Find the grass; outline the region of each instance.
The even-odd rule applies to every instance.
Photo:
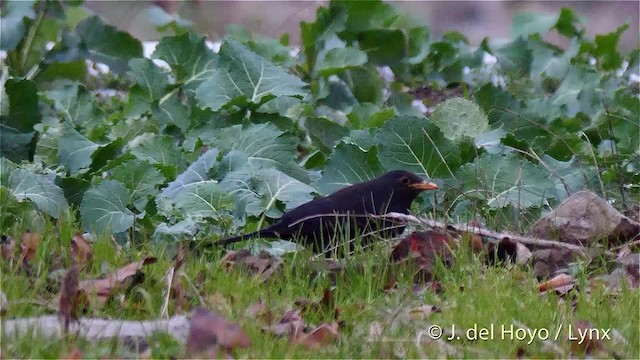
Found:
[[[243,271],[226,269],[219,264],[222,252],[188,256],[181,271],[187,302],[183,310],[170,303],[169,314],[186,313],[202,305],[241,325],[251,340],[251,347],[234,352],[237,357],[279,358],[286,357],[370,358],[397,357],[513,357],[524,350],[526,357],[568,357],[572,355],[571,343],[567,340],[569,324],[584,320],[617,334],[612,340],[604,340],[604,351],[596,354],[609,357],[638,358],[640,345],[638,314],[640,292],[636,289],[611,290],[602,285],[590,285],[592,274],[585,271],[578,277],[580,290],[562,298],[553,294],[541,296],[536,289],[537,283],[530,269],[516,266],[488,267],[481,256],[470,254],[464,246],[456,251],[456,264],[450,269],[439,268],[436,275],[442,287],[439,293],[430,290],[415,292],[410,268],[389,264],[383,248],[357,254],[347,261],[347,269],[333,277],[324,272],[315,277],[310,266],[310,253],[305,251],[287,255],[281,272],[265,283]],[[3,319],[52,314],[60,287],[60,280],[69,263],[69,240],[78,227],[74,222],[66,220],[56,224],[48,223],[42,231],[43,240],[31,265],[33,271],[26,272],[18,265],[2,260],[1,290],[9,301]],[[145,279],[125,295],[122,291],[103,307],[94,306],[89,316],[128,319],[159,319],[166,287],[165,274],[172,267],[171,248],[144,244],[135,249],[118,246],[110,237],[102,236],[93,243],[94,258],[90,266],[82,270],[81,279],[95,278],[144,256],[156,256],[159,262],[144,267]],[[262,323],[245,315],[246,308],[262,299],[278,319],[299,297],[317,301],[328,286],[334,288],[333,295],[344,325],[339,341],[315,350],[290,345],[285,338],[278,338],[262,331]],[[69,355],[76,348],[87,358],[140,356],[118,341],[89,342],[73,335],[58,339],[35,334],[12,339],[3,334],[1,346],[3,358],[58,358]],[[156,333],[149,340],[152,358],[184,357],[184,347],[167,334]],[[550,341],[511,340],[501,332],[503,326],[549,332]],[[416,337],[433,325],[440,326],[448,337],[452,332],[461,339],[440,342],[416,341]],[[437,305],[442,310],[420,320],[398,316],[408,309],[425,304]],[[333,321],[334,309],[319,309],[303,316],[307,325]],[[490,329],[493,324],[494,331],[492,340],[466,339],[485,328]],[[383,329],[382,341],[367,341],[373,322]],[[397,275],[398,286],[389,292],[384,291],[390,271]],[[14,228],[8,233],[19,239],[23,229]],[[561,323],[563,327],[557,341],[553,338]]]

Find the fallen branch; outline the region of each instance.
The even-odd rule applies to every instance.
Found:
[[[116,319],[82,318],[69,324],[68,334],[76,334],[88,340],[97,340],[117,338],[121,339],[135,337],[147,337],[158,331],[166,332],[181,342],[185,343],[189,329],[189,319],[185,314],[167,319],[143,321],[128,321]],[[63,336],[60,318],[56,315],[47,315],[45,316],[4,320],[2,324],[3,336],[19,336],[30,335],[32,331],[47,337],[59,337]]]
[[[582,253],[584,253],[593,248],[588,248],[583,246],[567,243],[545,239],[514,234],[497,232],[484,228],[472,225],[464,224],[448,224],[438,221],[425,218],[419,218],[413,215],[392,212],[385,215],[373,216],[377,218],[392,218],[427,226],[433,228],[440,229],[460,235],[467,233],[478,234],[495,240],[491,242],[497,243],[501,240],[508,239],[518,242],[524,245],[547,248],[552,247],[557,247],[564,248]],[[612,252],[603,250],[604,254],[608,256],[615,256]]]

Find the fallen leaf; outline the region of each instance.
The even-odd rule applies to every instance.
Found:
[[[15,240],[14,238],[10,236],[2,235],[0,238],[0,247],[1,251],[2,259],[7,261],[11,261],[14,259],[15,249]]]
[[[282,260],[278,257],[271,254],[263,250],[257,255],[252,255],[248,249],[243,249],[238,251],[229,251],[220,261],[222,265],[229,269],[237,267],[243,268],[253,275],[262,279],[262,281],[268,281],[279,269],[282,264]]]
[[[469,237],[471,246],[475,253],[480,253],[485,250],[484,249],[484,243],[480,234],[470,232],[468,233]],[[479,221],[475,219],[467,223],[470,226],[478,228],[482,227]]]
[[[98,304],[103,305],[109,298],[115,290],[124,287],[128,280],[132,279],[135,275],[139,273],[141,269],[144,265],[152,264],[156,262],[156,258],[152,257],[147,257],[137,262],[131,263],[123,267],[101,279],[97,279],[83,280],[79,282],[79,290],[83,291],[90,297],[90,295],[95,293]]]
[[[61,359],[68,360],[79,360],[83,359],[83,354],[81,350],[74,346],[71,352],[68,354],[61,356]]]
[[[33,233],[27,230],[23,235],[22,240],[20,244],[21,258],[24,265],[27,265],[29,261],[33,260],[36,255],[37,249],[42,239],[41,234],[37,233]]]
[[[414,275],[414,279],[419,282],[430,281],[433,279],[433,273],[438,259],[447,267],[453,266],[454,261],[454,255],[451,249],[450,244],[451,239],[446,235],[433,231],[425,232],[414,232],[400,242],[394,249],[391,255],[391,259],[395,262],[402,262],[416,260],[417,270]]]
[[[78,288],[79,282],[79,269],[74,265],[65,275],[62,282],[61,291],[59,302],[59,313],[63,321],[63,329],[64,333],[68,332],[69,325],[72,321],[77,320],[77,315],[80,292]]]
[[[570,338],[572,351],[589,354],[603,347],[602,343],[598,336],[600,329],[595,328],[592,323],[582,320],[576,320],[573,325],[572,333],[574,336]]]
[[[422,305],[417,307],[411,308],[408,312],[409,317],[412,319],[423,320],[427,318],[434,313],[441,312],[441,310],[438,306],[432,305]]]
[[[532,255],[533,271],[537,279],[543,279],[551,277],[558,271],[568,267],[570,263],[574,262],[578,254],[570,249],[556,248],[535,250]]]
[[[383,288],[383,292],[387,293],[396,288],[398,284],[397,280],[394,278],[392,278],[385,284]]]
[[[81,233],[77,233],[72,237],[71,244],[71,259],[76,265],[80,266],[84,265],[90,262],[93,256],[93,251],[90,245],[85,239]]]
[[[542,293],[546,293],[547,291],[554,290],[560,295],[566,294],[569,291],[575,287],[576,282],[574,277],[570,275],[566,274],[560,274],[549,280],[538,285],[538,291]]]
[[[295,344],[299,344],[307,348],[312,349],[317,349],[323,346],[329,345],[334,342],[339,338],[339,334],[338,329],[339,325],[335,322],[330,324],[322,324],[317,327],[306,334],[299,334],[299,338],[293,340]]]
[[[245,317],[253,319],[262,319],[265,323],[270,324],[274,321],[274,317],[272,311],[268,310],[266,305],[264,301],[260,300],[259,302],[249,305],[245,311]]]
[[[185,347],[187,356],[193,356],[204,353],[216,353],[218,348],[228,353],[235,348],[247,348],[250,344],[250,340],[246,334],[239,325],[228,321],[219,315],[211,312],[204,308],[197,308],[193,313],[191,318],[188,336]]]
[[[305,324],[298,310],[290,309],[292,310],[288,310],[278,322],[267,327],[265,330],[272,334],[276,336],[287,336],[291,339],[297,338],[298,334],[304,330]]]

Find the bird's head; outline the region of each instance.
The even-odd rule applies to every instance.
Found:
[[[439,189],[437,185],[431,182],[426,181],[411,172],[399,170],[396,170],[385,173],[381,178],[387,186],[393,189],[394,193],[399,194],[407,194],[415,198],[421,192],[427,190],[434,190]]]

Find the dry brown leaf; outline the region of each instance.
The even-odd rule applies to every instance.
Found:
[[[93,251],[91,245],[86,241],[81,233],[77,233],[72,237],[71,244],[71,258],[73,262],[79,266],[85,265],[91,261],[93,256]]]
[[[69,325],[72,320],[77,320],[77,315],[79,299],[79,295],[80,293],[78,288],[79,282],[79,272],[78,267],[74,266],[65,275],[62,282],[59,304],[59,313],[63,321],[63,330],[65,334],[68,330]]]
[[[571,341],[571,348],[573,352],[577,352],[590,354],[596,350],[604,348],[602,341],[599,337],[601,329],[597,329],[590,322],[582,320],[576,320],[573,325],[570,341]]]
[[[280,267],[283,261],[280,258],[262,250],[258,255],[252,255],[248,249],[243,249],[238,251],[229,251],[220,261],[223,266],[229,269],[239,267],[248,271],[253,275],[261,278],[264,282],[271,278]]]
[[[449,267],[453,265],[455,258],[450,246],[451,240],[448,236],[434,231],[427,231],[425,232],[414,232],[400,242],[394,249],[391,255],[391,259],[396,262],[415,260],[418,269],[414,275],[414,279],[419,282],[430,281],[433,279],[433,274],[438,258],[445,266]]]
[[[123,267],[101,279],[96,279],[84,280],[79,282],[79,290],[83,291],[90,297],[95,293],[99,305],[106,303],[106,302],[112,294],[114,290],[118,289],[124,286],[127,282],[130,279],[139,272],[144,265],[152,264],[156,262],[156,258],[152,257],[147,257],[137,262],[131,263]]]
[[[74,347],[70,353],[61,356],[61,359],[68,360],[79,360],[83,359],[83,354],[81,350],[76,347]]]
[[[42,237],[40,233],[33,233],[28,231],[23,234],[22,240],[20,244],[21,258],[24,265],[28,264],[28,262],[34,259],[36,255],[37,249],[41,241]]]
[[[312,349],[317,349],[335,342],[339,338],[338,323],[334,322],[330,324],[322,324],[306,334],[302,334],[298,332],[299,338],[294,338],[293,342],[296,344],[299,344],[307,348]]]
[[[432,305],[425,305],[427,304],[412,308],[408,312],[409,317],[412,319],[423,320],[427,318],[434,313],[441,312],[441,310],[438,306]]]
[[[193,313],[191,318],[189,332],[185,347],[187,356],[193,356],[198,354],[216,352],[218,347],[227,352],[237,348],[247,348],[250,344],[250,340],[246,334],[239,325],[228,321],[219,315],[211,312],[204,308],[197,308]]]
[[[276,336],[288,336],[290,340],[298,337],[298,333],[302,333],[306,325],[305,324],[301,316],[299,311],[292,309],[293,310],[288,310],[278,322],[269,326],[265,328],[265,330]]]
[[[0,247],[1,251],[2,259],[7,261],[11,261],[14,259],[15,251],[15,240],[13,237],[9,236],[2,235],[0,238]]]
[[[560,274],[545,282],[543,282],[538,285],[538,289],[541,293],[545,293],[548,291],[553,290],[561,294],[565,294],[572,289],[575,285],[576,281],[574,277],[570,275],[566,274]]]
[[[395,278],[391,278],[384,286],[383,288],[383,292],[387,293],[394,289],[398,286],[398,283],[396,279]]]
[[[274,317],[272,311],[268,310],[266,305],[264,301],[260,300],[259,302],[249,305],[245,311],[245,315],[247,318],[256,319],[256,318],[261,320],[268,324],[270,324],[274,321]]]

